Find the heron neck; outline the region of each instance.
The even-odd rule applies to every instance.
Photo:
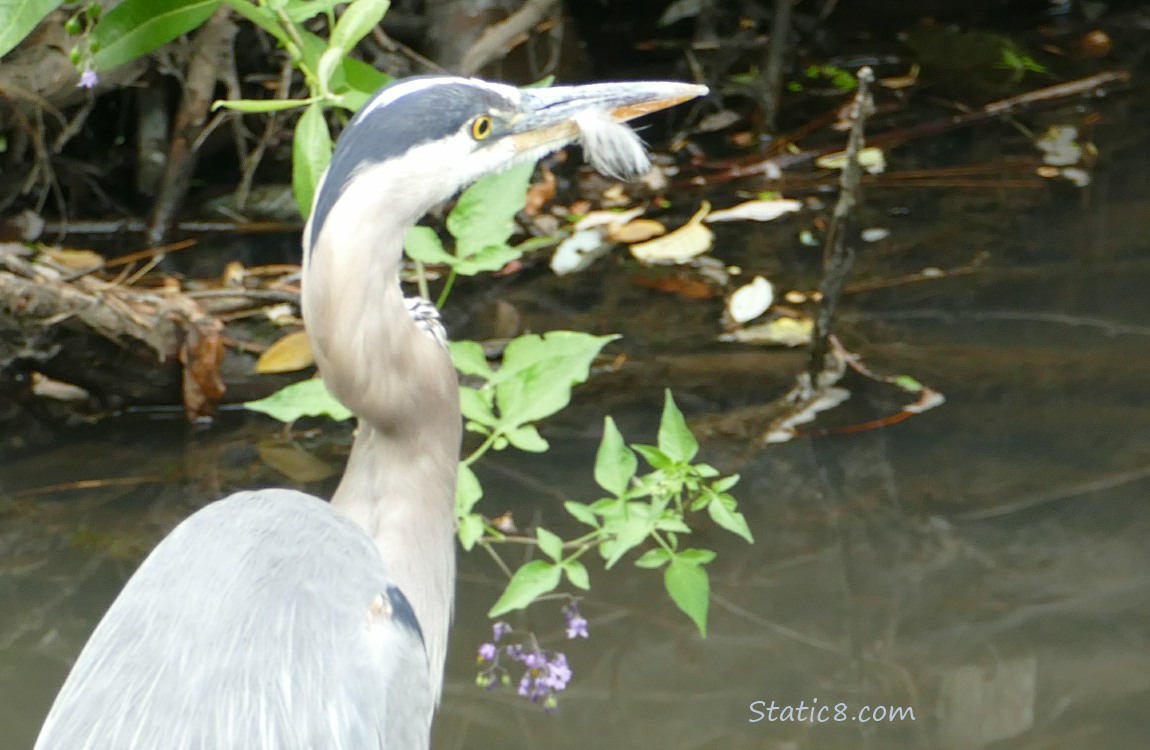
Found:
[[[454,490],[461,435],[461,426],[457,376],[449,354],[410,319],[398,281],[403,237],[410,223],[407,212],[392,212],[377,199],[348,200],[346,193],[329,214],[315,246],[310,249],[304,265],[302,299],[304,316],[319,370],[332,394],[359,416],[359,426],[343,478],[331,503],[365,529],[375,541],[390,574],[408,598],[423,628],[435,693],[439,695],[454,586]]]

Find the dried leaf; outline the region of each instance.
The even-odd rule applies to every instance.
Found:
[[[268,374],[292,372],[304,369],[311,366],[315,363],[314,357],[306,331],[298,330],[286,334],[270,346],[260,357],[256,365],[256,372],[263,374]]]
[[[772,221],[784,215],[801,210],[803,205],[801,201],[790,199],[774,199],[770,200],[754,200],[745,202],[730,208],[713,212],[705,218],[708,223],[722,221],[747,220],[760,221]]]
[[[576,232],[559,244],[551,259],[550,266],[553,272],[560,277],[585,270],[596,260],[604,255],[610,250],[610,246],[605,242],[599,230],[594,228]]]
[[[261,441],[257,446],[257,452],[262,462],[295,482],[305,483],[321,481],[335,475],[337,471],[334,467],[310,454],[296,445],[270,441]]]
[[[57,264],[73,270],[84,270],[99,266],[103,263],[104,259],[101,255],[91,250],[83,249],[68,249],[52,247],[43,249],[43,255]]]
[[[192,421],[212,415],[226,389],[219,367],[224,358],[224,349],[218,322],[212,320],[210,325],[191,325],[186,330],[186,338],[178,356],[183,365],[182,384],[182,394],[186,415]]]
[[[710,204],[704,201],[699,211],[682,227],[666,235],[650,241],[630,246],[630,250],[633,256],[642,262],[651,264],[662,263],[681,263],[706,252],[712,246],[714,235],[702,222],[710,211]]]
[[[727,311],[733,321],[740,324],[744,323],[758,317],[768,310],[773,302],[773,287],[767,279],[761,276],[757,276],[749,283],[741,287],[731,294],[727,304]]]
[[[642,242],[666,234],[666,227],[660,222],[649,219],[638,219],[621,226],[609,228],[608,239],[612,242],[627,244]]]
[[[527,191],[525,206],[523,210],[525,215],[534,217],[541,211],[543,207],[554,199],[557,188],[557,179],[554,174],[544,163],[539,169],[540,177],[539,181],[531,183]]]
[[[784,316],[759,324],[742,328],[719,336],[719,341],[764,345],[782,345],[790,347],[805,345],[810,342],[814,327],[813,320],[809,318],[796,318]]]
[[[575,225],[575,230],[580,231],[597,227],[605,226],[609,229],[627,224],[645,212],[646,206],[640,206],[626,211],[604,210],[591,211],[582,217]]]
[[[884,173],[886,165],[884,153],[879,147],[865,147],[858,153],[858,161],[863,170],[870,174]],[[815,163],[821,168],[828,169],[842,169],[846,162],[846,152],[839,152],[818,158]]]
[[[658,291],[677,294],[689,299],[709,299],[715,296],[715,292],[706,282],[695,278],[671,276],[663,276],[661,277],[636,277],[635,281],[638,285]]]

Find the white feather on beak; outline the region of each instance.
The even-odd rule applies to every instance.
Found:
[[[588,160],[596,170],[607,176],[626,181],[646,173],[650,168],[650,162],[642,141],[638,135],[627,125],[616,121],[609,113],[601,109],[589,109],[573,115],[572,119],[580,131],[579,139]]]

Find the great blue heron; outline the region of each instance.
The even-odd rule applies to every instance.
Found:
[[[407,80],[381,89],[349,123],[319,188],[304,236],[303,311],[319,368],[331,392],[360,417],[347,469],[331,503],[288,489],[241,493],[205,507],[177,527],[142,564],[97,627],[58,696],[38,739],[36,750],[264,750],[425,748],[441,686],[454,587],[454,490],[460,435],[457,379],[436,320],[428,320],[427,306],[404,301],[398,280],[405,233],[427,210],[483,175],[543,156],[579,138],[598,167],[621,175],[646,168],[646,155],[624,121],[700,95],[704,87],[673,83],[620,83],[524,90],[474,79],[439,77]]]

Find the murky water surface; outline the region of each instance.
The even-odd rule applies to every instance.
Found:
[[[557,523],[560,498],[595,499],[590,469],[602,413],[615,413],[630,439],[652,438],[661,387],[671,385],[685,409],[713,434],[703,448],[709,460],[744,477],[737,491],[758,542],[753,546],[704,528],[699,541],[716,548],[709,637],[703,641],[664,596],[657,576],[624,567],[615,574],[596,573],[584,606],[592,638],[565,644],[559,614],[541,606],[530,623],[549,646],[567,649],[576,679],[553,717],[509,694],[475,688],[475,649],[490,633],[484,614],[502,585],[498,571],[480,553],[462,556],[448,683],[433,745],[437,748],[977,748],[1127,748],[1144,746],[1150,701],[1150,306],[1150,230],[1145,129],[1131,127],[1123,139],[1098,133],[1105,158],[1090,192],[965,189],[870,190],[871,223],[892,229],[892,237],[865,249],[853,280],[872,283],[931,266],[954,267],[987,252],[981,271],[939,280],[855,291],[844,302],[841,338],[878,370],[912,375],[947,395],[945,406],[886,429],[814,438],[759,449],[739,415],[779,394],[802,357],[714,345],[718,303],[686,302],[633,286],[621,272],[561,283],[540,279],[508,293],[533,326],[584,325],[623,333],[633,364],[585,388],[572,411],[543,430],[555,448],[545,456],[498,455],[481,469],[488,486],[486,512]],[[0,463],[0,750],[27,749],[77,651],[143,554],[172,526],[206,502],[239,488],[292,484],[260,461],[259,445],[276,431],[268,421],[231,414],[210,432],[192,433],[179,422],[136,417],[77,432],[56,448]],[[810,282],[813,257],[795,242],[796,224],[719,227],[719,255],[794,288]],[[854,379],[852,402],[826,424],[866,421],[898,410],[896,394]],[[1145,122],[1145,112],[1112,112],[1110,122]],[[814,722],[797,720],[798,707],[828,707]],[[337,472],[339,449],[328,445],[318,453]],[[332,479],[299,485],[326,495]]]

